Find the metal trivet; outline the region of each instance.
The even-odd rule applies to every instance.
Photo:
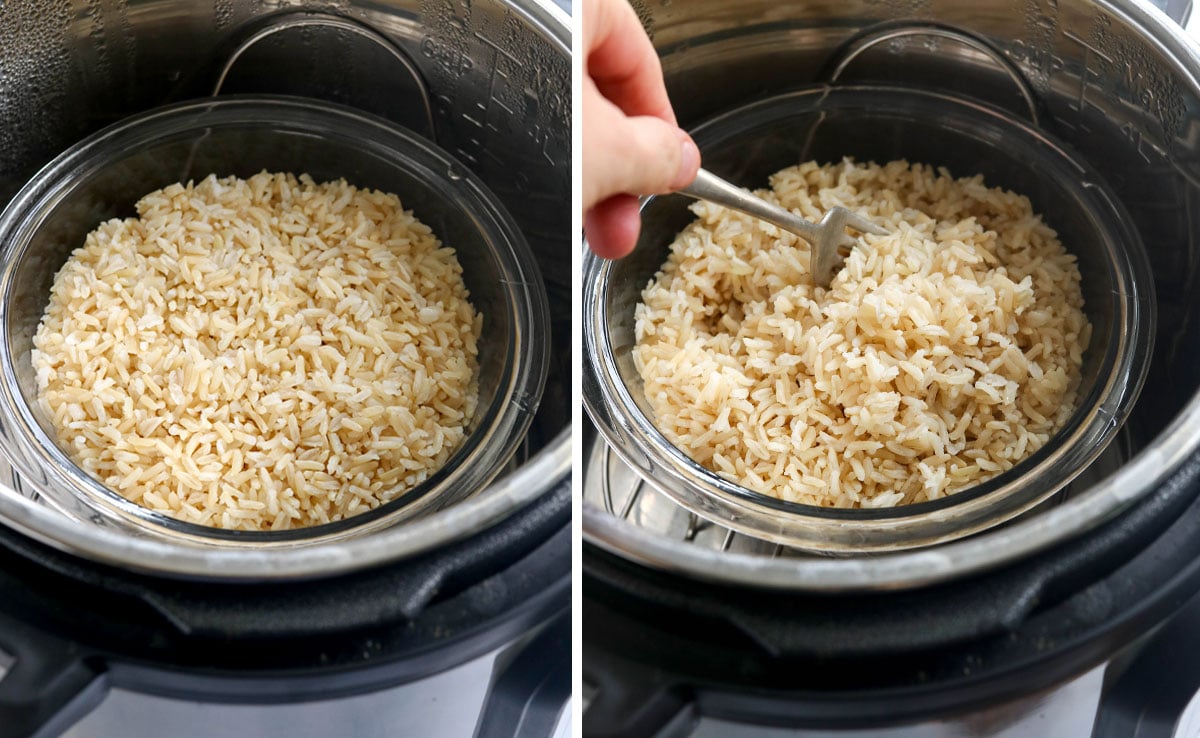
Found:
[[[644,479],[619,457],[598,433],[588,448],[582,484],[584,502],[636,527],[647,530],[665,539],[724,552],[733,552],[772,558],[824,558],[813,553],[753,537],[719,525],[683,508]],[[1116,471],[1132,454],[1133,443],[1128,424],[1117,436],[1111,446],[1073,482],[1043,503],[1004,524],[1010,525],[1057,505]]]
[[[749,536],[719,525],[688,511],[657,490],[620,459],[598,434],[588,450],[586,468],[582,484],[584,501],[631,524],[667,538],[723,552],[734,552],[771,557],[812,557],[806,552]]]

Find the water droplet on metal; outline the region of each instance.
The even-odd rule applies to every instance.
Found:
[[[234,15],[234,7],[231,0],[218,0],[214,5],[214,18],[216,29],[221,30],[228,26],[232,20]]]

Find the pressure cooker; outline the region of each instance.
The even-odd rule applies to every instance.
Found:
[[[1200,592],[1200,379],[1194,286],[1197,275],[1196,210],[1200,196],[1200,52],[1177,22],[1187,17],[1190,4],[1164,3],[1174,19],[1147,3],[1120,0],[856,1],[833,3],[712,2],[634,2],[661,56],[667,87],[682,126],[702,137],[714,126],[737,123],[728,111],[760,109],[803,95],[878,88],[947,98],[1023,118],[1093,167],[1147,251],[1157,314],[1145,385],[1115,441],[1061,492],[1004,523],[956,540],[886,552],[818,552],[765,539],[715,505],[680,504],[675,480],[637,440],[637,430],[605,400],[605,375],[584,360],[583,402],[595,423],[583,430],[584,733],[596,736],[747,736],[1170,735],[1200,684],[1187,656],[1165,663],[1162,656],[1187,645],[1187,626],[1163,626]],[[956,137],[917,139],[873,133],[841,139],[879,156],[949,157]],[[809,154],[837,113],[832,111],[788,143],[787,156]],[[710,162],[716,174],[736,175],[744,162],[727,157]],[[1134,687],[1158,671],[1158,695]],[[585,275],[600,267],[585,255]]]
[[[65,2],[0,2],[0,203],[6,203],[49,162],[86,138],[159,108],[258,95],[331,106],[396,129],[455,163],[438,174],[478,181],[529,245],[552,318],[535,340],[546,343],[541,397],[517,396],[532,421],[505,453],[509,461],[487,481],[455,491],[453,503],[355,534],[267,546],[191,546],[114,527],[101,515],[76,514],[47,498],[46,479],[34,468],[0,463],[0,736],[195,735],[420,735],[547,736],[563,730],[570,687],[570,362],[569,357],[570,243],[570,35],[567,11],[544,0],[255,3],[238,1]]]

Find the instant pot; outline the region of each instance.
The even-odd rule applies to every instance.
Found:
[[[315,540],[295,539],[262,546],[172,541],[115,524],[113,517],[71,506],[36,465],[0,465],[0,736],[402,736],[547,736],[564,733],[570,689],[570,354],[570,206],[570,17],[561,7],[539,0],[395,2],[75,2],[0,2],[0,203],[7,203],[49,161],[92,133],[166,105],[204,112],[209,98],[268,96],[333,106],[386,120],[456,162],[443,173],[448,179],[480,181],[530,245],[553,318],[536,340],[548,346],[542,397],[513,395],[533,417],[504,468],[421,513]],[[295,120],[298,140],[314,135]]]
[[[1200,408],[1195,284],[1197,275],[1196,215],[1200,192],[1200,52],[1181,26],[1191,4],[1167,3],[1165,9],[1130,0],[1005,0],[971,3],[932,0],[777,3],[665,2],[634,2],[660,54],[669,93],[683,127],[704,133],[736,122],[730,110],[757,110],[794,96],[883,88],[890,94],[937,95],[1025,120],[1064,144],[1098,174],[1094,189],[1112,198],[1148,254],[1157,318],[1144,388],[1110,445],[1062,491],[1004,523],[956,540],[892,551],[817,553],[754,535],[764,528],[696,495],[684,506],[680,479],[641,438],[642,429],[608,401],[601,361],[584,356],[583,402],[596,425],[585,428],[583,482],[583,731],[589,736],[1103,736],[1196,735],[1200,682],[1195,635],[1200,615]],[[919,140],[866,125],[859,140],[849,130],[842,140],[882,157],[917,150],[936,161],[963,155],[957,134]],[[744,157],[706,158],[706,166],[744,186],[762,187],[762,180],[737,181],[765,155],[752,135]],[[588,290],[584,297],[585,348],[604,350],[591,336],[610,329],[613,365],[629,360],[617,328],[590,329],[600,291]],[[832,109],[791,140],[787,153],[822,155],[820,141],[840,113]],[[642,238],[670,237],[651,201]],[[585,255],[585,281],[601,267]],[[1023,164],[1036,173],[1046,162],[1031,156]]]

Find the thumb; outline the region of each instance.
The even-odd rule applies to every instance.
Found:
[[[585,209],[612,195],[617,194],[645,195],[668,192],[687,185],[694,179],[700,165],[700,153],[688,134],[672,124],[653,116],[626,117],[617,107],[597,95],[585,95],[584,137]]]
[[[621,174],[628,189],[622,191],[633,194],[659,194],[669,192],[686,186],[694,180],[700,165],[699,149],[688,134],[676,126],[659,118],[650,116],[638,116],[623,119],[624,125],[617,127],[615,133],[627,141],[631,152],[631,156]]]

